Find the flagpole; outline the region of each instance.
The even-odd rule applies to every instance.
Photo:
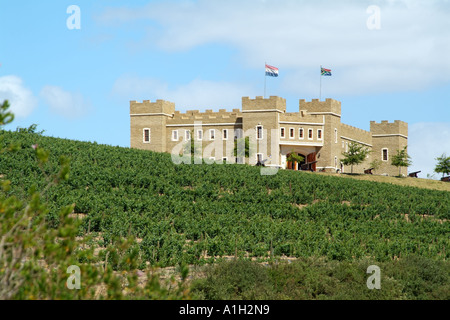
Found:
[[[321,82],[322,76],[322,66],[320,66],[320,88],[319,101],[321,101],[321,88],[322,80]]]

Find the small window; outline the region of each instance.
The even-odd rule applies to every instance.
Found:
[[[388,150],[389,149],[386,148],[382,149],[382,161],[388,161]]]
[[[178,130],[173,130],[172,133],[172,140],[174,141],[178,141]]]
[[[258,140],[262,140],[263,138],[263,128],[262,126],[258,126],[256,127],[257,133],[257,138]]]
[[[289,133],[290,138],[293,139],[295,134],[294,132],[294,128],[290,128]]]
[[[146,143],[150,143],[150,129],[146,128],[144,129],[143,130],[143,142]]]
[[[189,130],[186,130],[185,133],[185,140],[188,141],[191,139],[191,135]]]
[[[308,131],[308,139],[313,139],[313,131],[314,130],[310,129]]]
[[[285,138],[285,128],[281,128],[280,130],[281,138]]]
[[[304,137],[304,130],[305,129],[301,128],[299,130],[299,139],[303,139]]]
[[[335,130],[335,143],[338,143],[338,132],[336,127]]]
[[[222,131],[223,135],[223,140],[227,140],[228,138],[228,129],[223,129],[223,133]]]
[[[202,140],[203,138],[203,130],[198,130],[197,133],[197,138],[198,140]]]
[[[260,164],[263,160],[263,154],[261,153],[257,153],[256,156],[257,163],[259,162]]]
[[[318,129],[317,134],[318,139],[321,140],[322,140],[322,130],[320,129]]]
[[[215,129],[210,129],[210,140],[215,140]]]
[[[223,157],[222,159],[223,163],[225,163],[229,160],[228,159],[227,157]]]

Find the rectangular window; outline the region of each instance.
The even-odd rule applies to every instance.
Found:
[[[299,130],[299,139],[303,139],[304,137],[304,130],[305,129],[301,128]]]
[[[338,143],[338,132],[336,127],[335,130],[335,143]]]
[[[256,127],[257,133],[257,140],[262,140],[263,138],[263,126],[258,126]]]
[[[382,149],[382,161],[388,161],[388,150],[389,149],[386,148]]]
[[[172,133],[172,141],[178,141],[178,130],[173,130]]]
[[[198,130],[197,133],[197,138],[198,140],[202,140],[203,138],[203,130]]]
[[[293,139],[295,134],[294,133],[294,128],[290,128],[289,133],[291,139]]]
[[[222,159],[223,163],[225,163],[229,160],[228,159],[227,157],[223,157]]]
[[[228,129],[223,129],[223,140],[227,140],[228,138]]]
[[[308,139],[313,139],[313,131],[314,130],[310,129],[308,131]]]
[[[322,130],[320,129],[318,129],[317,134],[318,139],[321,140],[322,140]]]
[[[215,129],[210,129],[210,140],[215,140]]]
[[[261,153],[257,153],[256,156],[257,163],[259,162],[260,164],[263,160],[263,154]]]
[[[150,143],[150,129],[148,128],[144,128],[143,131],[143,142],[146,143]]]
[[[191,135],[189,130],[186,130],[185,133],[185,140],[188,141],[191,139]]]
[[[280,130],[281,138],[285,138],[285,128],[282,127]]]

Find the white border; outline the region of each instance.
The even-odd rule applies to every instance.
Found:
[[[222,140],[228,140],[228,134],[229,136],[228,129],[223,129],[222,132]],[[225,133],[226,131],[226,138],[225,136],[224,132]]]
[[[264,130],[263,125],[258,125],[255,127],[256,131],[256,139],[259,140],[263,140],[264,138]],[[261,136],[259,139],[258,136],[258,127],[261,127]]]
[[[151,142],[151,128],[143,128],[143,143],[146,144],[150,144]],[[145,141],[145,131],[148,130],[149,132],[149,141]]]
[[[179,141],[179,137],[178,130],[172,130],[172,141]],[[176,133],[177,138],[175,140],[174,134]]]
[[[387,148],[382,148],[381,151],[381,160],[384,162],[388,162],[389,160],[389,149]],[[387,158],[385,161],[383,158],[383,151],[385,150],[387,151],[386,155],[387,153]]]
[[[289,129],[289,139],[295,139],[295,128],[291,127]],[[293,132],[293,136],[291,136],[291,131]]]

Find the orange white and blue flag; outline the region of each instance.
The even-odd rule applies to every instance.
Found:
[[[265,74],[267,76],[278,77],[278,73],[279,69],[277,68],[266,64],[265,67],[265,71],[266,69]]]

